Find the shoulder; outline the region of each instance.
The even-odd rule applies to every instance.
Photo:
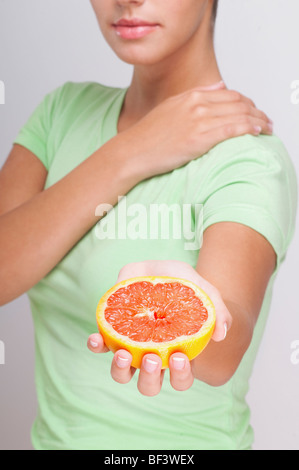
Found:
[[[215,159],[232,161],[230,159],[243,161],[254,160],[261,163],[261,154],[268,162],[268,159],[272,161],[275,160],[288,161],[290,160],[287,149],[279,137],[275,135],[270,136],[266,135],[261,135],[258,137],[247,135],[229,139],[215,146],[209,153]]]
[[[106,86],[96,82],[74,82],[68,81],[52,90],[46,95],[44,100],[56,108],[75,107],[85,107],[96,102],[98,104],[112,98],[120,92],[120,89]]]
[[[289,190],[295,194],[297,191],[297,183],[296,172],[290,155],[281,139],[275,135],[271,136],[263,135],[257,137],[245,135],[222,142],[209,151],[204,157],[204,165],[210,174],[214,176],[213,180],[225,180],[232,181],[241,177],[248,181],[257,178],[265,178],[265,182],[271,179],[277,183],[277,185],[287,183]]]
[[[285,146],[277,136],[264,136],[254,137],[248,135],[228,140],[216,146],[205,155],[195,161],[190,168],[189,189],[189,198],[193,195],[196,200],[203,205],[203,230],[214,223],[227,221],[239,223],[249,226],[269,240],[278,255],[279,263],[283,259],[294,233],[297,208],[297,182],[296,173],[290,156]]]
[[[120,90],[119,88],[111,87],[105,85],[97,82],[88,81],[84,82],[76,82],[68,81],[63,84],[55,89],[54,92],[62,94],[66,96],[77,96],[83,94],[92,95],[96,94],[101,96],[110,95],[116,93]]]
[[[69,131],[73,137],[75,130],[81,129],[84,122],[88,128],[88,124],[98,122],[110,106],[113,101],[123,90],[116,88],[111,88],[95,82],[66,82],[47,93],[33,111],[14,139],[14,143],[19,144],[27,148],[39,158],[48,169],[61,143],[66,137]]]

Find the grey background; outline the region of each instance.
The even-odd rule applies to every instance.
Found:
[[[0,78],[5,84],[5,104],[0,106],[0,163],[1,167],[9,152],[13,138],[46,93],[68,80],[77,81],[93,80],[114,86],[127,86],[131,76],[131,67],[120,62],[103,40],[88,0],[0,0]],[[249,97],[274,120],[276,133],[281,137],[289,151],[299,174],[299,147],[298,140],[299,118],[299,105],[291,102],[292,82],[299,79],[299,35],[298,30],[299,0],[221,0],[216,32],[216,50],[223,76],[228,86],[237,89]],[[251,380],[248,400],[252,409],[252,424],[255,430],[255,449],[299,449],[299,363],[291,360],[293,342],[299,340],[298,266],[299,244],[297,232],[277,278],[270,316]],[[0,309],[0,338],[5,348],[5,363],[0,366],[0,449],[31,449],[30,438],[30,428],[35,415],[36,403],[34,380],[34,335],[27,297],[24,295]]]

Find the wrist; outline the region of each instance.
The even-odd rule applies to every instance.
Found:
[[[112,169],[113,175],[117,178],[120,188],[123,192],[123,194],[147,177],[146,169],[140,157],[141,151],[136,140],[130,134],[125,131],[117,135],[105,144],[107,163]]]

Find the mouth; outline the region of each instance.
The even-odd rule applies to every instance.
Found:
[[[124,39],[138,39],[143,37],[155,31],[160,25],[156,23],[151,23],[141,19],[137,18],[128,19],[124,18],[120,18],[117,22],[112,24],[112,26],[116,32],[117,35]]]

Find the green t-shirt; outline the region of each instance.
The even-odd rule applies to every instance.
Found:
[[[216,146],[204,156],[168,173],[140,182],[96,225],[79,242],[49,274],[28,292],[34,321],[36,353],[36,384],[38,400],[38,413],[32,429],[33,446],[37,449],[101,449],[112,450],[135,449],[247,449],[252,447],[253,432],[250,422],[250,413],[246,400],[250,375],[269,309],[273,284],[278,268],[284,259],[294,231],[297,195],[295,171],[284,147],[276,136],[248,136],[228,140]],[[138,374],[126,385],[117,384],[110,376],[112,353],[97,355],[90,352],[86,345],[88,335],[97,331],[95,312],[100,297],[116,282],[119,270],[127,263],[149,259],[182,260],[195,268],[200,247],[200,234],[210,225],[222,221],[234,221],[249,226],[267,238],[277,253],[277,268],[270,281],[251,344],[237,371],[228,383],[220,387],[212,387],[196,379],[190,390],[179,392],[170,387],[167,370],[161,392],[156,397],[145,397],[138,392],[136,384]],[[31,150],[49,170],[45,186],[50,187],[117,133],[117,121],[126,90],[111,88],[95,83],[67,83],[47,95],[21,130],[15,141]],[[144,225],[144,213],[148,214],[153,206],[161,217]],[[173,207],[172,216],[162,211]],[[164,226],[169,215],[169,225]]]

